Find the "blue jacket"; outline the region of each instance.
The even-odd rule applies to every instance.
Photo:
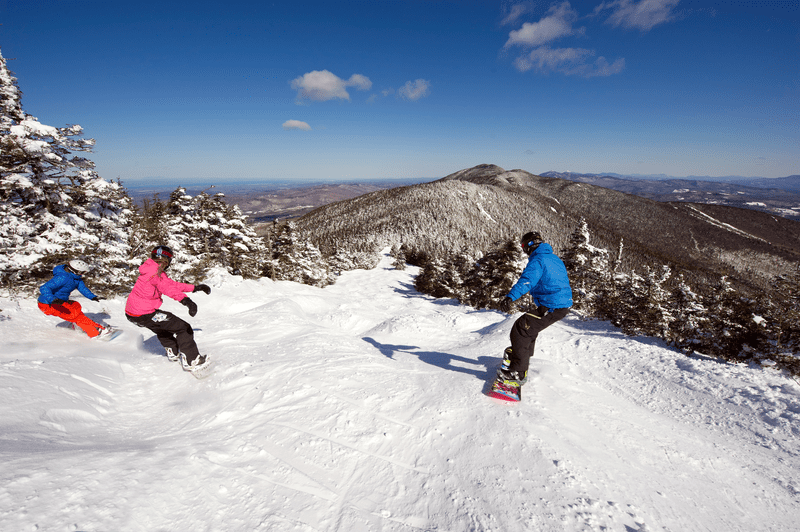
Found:
[[[531,254],[529,260],[522,274],[507,296],[515,301],[530,291],[536,305],[544,306],[550,309],[567,308],[573,305],[572,292],[566,268],[561,259],[554,254],[551,245],[542,242]]]
[[[84,283],[82,277],[77,274],[66,272],[64,265],[57,265],[53,271],[54,277],[39,288],[40,294],[38,301],[45,304],[51,304],[54,299],[69,300],[71,293],[77,288],[81,294],[90,299],[97,297]]]

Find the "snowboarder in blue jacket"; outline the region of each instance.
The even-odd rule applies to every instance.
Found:
[[[541,331],[565,317],[573,303],[572,292],[566,268],[562,260],[554,254],[551,246],[545,243],[538,232],[527,232],[521,239],[521,245],[529,260],[520,277],[499,306],[502,311],[508,313],[511,309],[512,303],[527,293],[531,294],[536,308],[530,312],[524,313],[514,324],[510,333],[511,347],[506,349],[503,365],[497,375],[510,384],[518,383],[518,387],[526,382],[530,359],[533,354],[536,340]]]
[[[40,286],[40,295],[38,299],[38,307],[47,315],[53,315],[72,323],[80,328],[91,338],[112,333],[110,329],[98,324],[83,314],[80,303],[70,300],[71,293],[77,289],[82,295],[91,300],[98,301],[105,298],[96,295],[87,287],[83,280],[83,275],[89,272],[90,268],[84,260],[74,259],[65,265],[57,265],[53,271],[53,279]]]

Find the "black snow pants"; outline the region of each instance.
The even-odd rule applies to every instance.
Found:
[[[530,359],[533,355],[536,340],[540,332],[554,323],[564,318],[569,313],[569,308],[555,309],[551,311],[544,306],[540,306],[531,313],[526,313],[516,320],[511,330],[510,337],[512,348],[509,371],[516,371],[522,374],[528,371]]]
[[[155,333],[162,346],[173,350],[176,354],[179,352],[185,355],[187,362],[191,363],[200,353],[194,340],[192,326],[185,321],[167,311],[158,310],[152,313],[139,316],[133,316],[126,314],[126,318],[131,322],[141,327],[145,327]]]

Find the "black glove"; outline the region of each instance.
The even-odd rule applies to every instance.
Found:
[[[506,313],[510,313],[513,302],[511,298],[507,297],[506,297],[499,303],[499,308],[502,312]]]
[[[93,298],[92,301],[96,301],[105,300],[106,298],[101,296],[97,296]]]
[[[50,303],[50,306],[59,312],[65,313],[69,313],[70,312],[68,308],[64,307],[63,305],[66,301],[56,298]]]
[[[196,315],[197,311],[197,305],[188,297],[186,297],[180,301],[180,303],[188,308],[189,314],[192,318]]]
[[[51,302],[50,304],[51,306],[58,305],[64,305],[62,304],[66,302],[63,300],[58,298],[54,298]]]
[[[208,286],[204,284],[199,284],[194,286],[193,293],[196,292],[201,291],[207,294],[211,294],[211,288]]]

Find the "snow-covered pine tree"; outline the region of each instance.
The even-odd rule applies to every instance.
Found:
[[[568,246],[562,258],[569,273],[570,281],[573,291],[574,308],[588,315],[595,315],[595,306],[598,300],[598,291],[601,285],[602,279],[608,275],[609,267],[609,254],[608,250],[596,247],[590,244],[590,232],[587,221],[582,218],[574,232],[570,235]]]
[[[646,315],[647,302],[644,286],[644,280],[635,270],[621,277],[617,286],[618,301],[616,308],[617,317],[615,325],[621,328],[624,333],[631,335],[643,334],[644,328],[644,323],[642,316]]]
[[[708,336],[711,340],[706,348],[711,351],[704,353],[739,362],[750,359],[754,354],[771,352],[770,347],[767,343],[764,327],[764,319],[761,311],[753,300],[740,294],[732,285],[729,279],[723,275],[705,303],[708,310]]]
[[[263,263],[266,258],[266,245],[263,239],[256,234],[255,228],[251,226],[238,206],[234,205],[226,205],[224,215],[223,234],[221,246],[224,248],[227,259],[225,266],[231,274],[240,275],[246,278],[260,278],[263,267]]]
[[[263,269],[263,262],[266,258],[266,243],[257,234],[238,207],[226,204],[222,192],[211,196],[203,192],[194,197],[188,195],[184,187],[178,187],[171,195],[162,212],[155,202],[149,214],[154,226],[165,234],[158,243],[165,243],[172,248],[176,255],[173,265],[173,272],[179,273],[189,282],[201,282],[211,267],[222,267],[232,274],[252,278],[260,277]]]
[[[85,203],[84,219],[86,224],[82,237],[76,244],[75,252],[85,257],[95,269],[92,275],[93,287],[113,293],[118,293],[128,291],[135,280],[137,261],[132,258],[131,240],[134,229],[135,211],[132,200],[121,184],[104,180],[93,171],[84,171],[85,179],[79,189],[79,195]]]
[[[704,351],[703,346],[707,345],[709,339],[704,337],[706,332],[707,310],[703,304],[700,295],[693,290],[681,272],[677,277],[675,286],[671,291],[669,300],[672,314],[669,326],[667,341],[686,352]]]
[[[603,320],[608,320],[615,326],[620,326],[624,319],[624,306],[622,300],[623,286],[622,288],[623,280],[618,271],[622,260],[623,242],[621,239],[616,256],[606,266],[605,270],[601,270],[596,273],[599,275],[594,304],[594,315]],[[595,266],[602,268],[605,265],[601,262]],[[605,258],[600,253],[599,258]]]
[[[195,237],[200,239],[202,248],[201,261],[209,267],[215,264],[226,268],[228,263],[227,250],[223,247],[226,205],[224,201],[224,194],[218,193],[211,196],[204,192],[195,196],[195,218],[194,223],[197,230]]]
[[[463,302],[478,309],[485,308],[497,308],[499,304],[508,293],[524,269],[525,259],[516,240],[512,239],[506,241],[476,261],[471,269],[464,276],[463,289]],[[524,308],[531,304],[530,298],[526,296],[517,302],[518,308]]]
[[[33,289],[49,276],[54,266],[76,257],[85,258],[91,263],[93,257],[83,255],[89,251],[96,253],[98,244],[104,243],[102,265],[121,264],[127,261],[125,229],[129,228],[125,206],[120,210],[109,208],[106,193],[121,197],[127,196],[123,190],[102,186],[91,161],[72,152],[90,152],[95,140],[81,138],[82,128],[76,124],[61,128],[44,125],[23,110],[17,80],[8,69],[5,60],[0,53],[0,283],[13,289]],[[95,274],[94,283],[111,288],[119,283],[118,273],[101,269]],[[119,224],[121,232],[109,228]]]
[[[772,283],[773,290],[782,295],[781,300],[773,302],[775,309],[773,313],[775,324],[778,351],[795,354],[800,353],[800,268],[790,274],[777,276]]]
[[[397,270],[401,271],[406,269],[406,259],[405,254],[401,246],[394,244],[391,249],[390,254],[393,258],[392,266]]]
[[[670,294],[666,285],[672,274],[671,268],[663,264],[660,269],[646,266],[642,289],[642,297],[639,301],[641,306],[636,311],[640,321],[640,327],[643,334],[667,339],[670,323],[672,319],[669,307],[669,300]]]
[[[144,198],[143,205],[136,220],[134,235],[135,243],[132,245],[134,257],[149,257],[150,252],[156,245],[168,245],[169,235],[168,224],[169,220],[166,204],[160,199],[157,193],[151,199]]]
[[[168,246],[174,251],[174,256],[171,266],[171,274],[187,282],[201,282],[211,264],[205,253],[208,241],[207,228],[198,212],[198,199],[187,194],[185,187],[178,187],[170,195],[168,201],[160,208],[154,201],[151,215],[153,226],[164,233],[160,241],[151,243],[151,248],[156,245],[163,244]]]
[[[415,287],[417,291],[438,298],[453,298],[457,296],[452,282],[452,273],[441,259],[436,258],[427,262],[415,279]]]
[[[405,256],[407,264],[419,267],[424,267],[424,265],[432,259],[429,252],[425,251],[418,247],[411,245],[405,242],[400,246],[400,251]]]
[[[280,226],[277,233],[272,239],[272,255],[264,266],[264,274],[276,280],[288,280],[309,285],[323,287],[333,283],[333,276],[324,257],[318,249],[312,243],[297,232],[293,221]]]

